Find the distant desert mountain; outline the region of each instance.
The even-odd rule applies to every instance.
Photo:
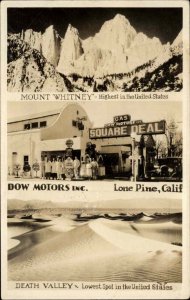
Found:
[[[26,203],[25,201],[17,199],[8,199],[7,204],[7,209],[10,210],[23,209]]]
[[[8,210],[17,210],[22,209],[20,210],[27,209],[41,209],[65,208],[88,208],[88,204],[87,202],[79,201],[69,201],[59,202],[47,200],[33,200],[35,199],[28,200],[12,199],[8,199],[8,202],[7,206]]]
[[[110,200],[110,199],[100,201],[96,201],[78,200],[61,201],[57,202],[56,200],[50,201],[52,200],[33,200],[35,199],[28,200],[12,199],[8,199],[7,205],[9,210],[29,208],[33,209],[48,208],[68,208],[89,210],[104,209],[109,209],[107,210],[115,209],[113,210],[121,209],[126,213],[132,210],[140,212],[145,212],[148,210],[152,210],[154,214],[156,212],[168,212],[173,213],[171,212],[181,211],[181,205],[177,199],[173,200],[173,205],[171,210],[171,200],[166,198],[167,199],[160,200],[157,204],[153,201],[148,205],[149,207],[147,208],[147,202],[141,199],[141,205],[134,203],[134,199],[130,199],[126,202],[125,200],[121,199]],[[144,213],[144,215],[149,215],[149,213]]]
[[[57,207],[57,203],[54,203],[50,201],[36,200],[30,200],[26,201],[17,199],[9,199],[8,202],[8,206],[7,204],[8,210],[17,210],[22,209],[20,210],[27,209],[32,209],[49,208],[55,208]]]
[[[23,91],[31,88],[34,91],[46,91],[50,90],[59,91],[66,91],[68,87],[65,81],[66,76],[71,82],[70,89],[85,91],[125,91],[133,84],[132,80],[136,77],[140,80],[157,69],[169,61],[174,57],[180,57],[179,62],[180,65],[178,69],[182,69],[183,44],[182,39],[182,32],[179,33],[172,43],[162,44],[158,37],[150,38],[142,32],[137,32],[124,15],[117,14],[114,18],[105,22],[100,29],[100,31],[84,40],[81,39],[79,31],[70,24],[62,38],[52,25],[47,28],[44,33],[38,32],[28,29],[17,34],[12,34],[8,36],[8,87],[9,91]],[[178,91],[182,88],[182,84],[181,74],[178,78],[176,73],[174,80],[179,83],[176,89]],[[167,85],[162,85],[159,90],[167,88]],[[40,60],[40,68],[38,63]]]

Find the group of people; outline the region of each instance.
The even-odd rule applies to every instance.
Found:
[[[99,174],[99,166],[96,160],[93,158],[91,159],[89,158],[85,161],[87,162],[83,161],[82,160],[80,171],[80,176],[84,178],[90,179],[94,179],[95,180]]]
[[[98,168],[99,166],[97,162],[94,158],[87,157],[83,162],[83,159],[80,163],[80,160],[75,156],[74,160],[70,157],[64,159],[60,157],[54,157],[51,159],[47,157],[43,158],[41,162],[41,178],[43,179],[47,179],[60,180],[68,178],[73,178],[77,179],[81,177],[81,178],[92,179],[97,179],[98,173]]]

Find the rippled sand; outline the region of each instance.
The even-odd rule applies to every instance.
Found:
[[[8,274],[9,280],[19,280],[74,281],[152,281],[181,282],[182,254],[182,247],[174,244],[181,242],[181,224],[176,224],[170,221],[151,224],[147,222],[127,222],[119,220],[106,220],[102,218],[85,222],[77,222],[67,216],[67,218],[62,216],[42,226],[36,223],[32,231],[22,233],[16,237],[21,242],[16,247],[12,248],[9,252]]]

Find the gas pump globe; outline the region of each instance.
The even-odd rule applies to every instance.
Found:
[[[72,147],[73,145],[73,141],[71,139],[67,139],[69,140],[66,140],[66,145],[67,147],[65,151],[65,156],[67,157],[71,157],[72,158],[73,151]]]

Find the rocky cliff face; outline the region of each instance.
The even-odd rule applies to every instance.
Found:
[[[42,50],[42,36],[41,32],[36,32],[31,29],[27,29],[26,31],[22,31],[21,36],[20,34],[20,39],[23,40],[30,45],[30,47],[35,49],[41,52]]]
[[[43,34],[40,32],[36,32],[31,29],[25,30],[27,31],[22,31],[21,35],[20,36],[21,39],[29,44],[31,48],[33,48],[39,51],[48,61],[49,62],[55,66],[57,66],[59,60],[61,43],[61,39],[57,32],[54,30],[53,25],[52,25],[47,28]]]
[[[53,65],[49,63],[43,55],[38,50],[30,48],[29,44],[20,39],[16,36],[12,35],[8,35],[8,56],[7,79],[7,86],[9,92],[41,92],[39,91],[51,92],[60,91],[58,92],[68,91],[72,91],[72,87],[69,81],[65,77],[65,76],[58,73],[55,69]]]
[[[59,62],[57,68],[58,71],[62,73],[67,74],[73,73],[76,71],[75,68],[75,64],[83,53],[84,51],[82,47],[82,43],[79,37],[79,34],[77,29],[73,27],[69,24],[64,38],[62,41],[60,56]]]
[[[105,22],[98,33],[94,36],[94,41],[97,47],[101,49],[111,50],[112,52],[116,52],[118,51],[124,53],[126,53],[126,49],[130,47],[132,42],[137,34],[135,29],[130,25],[130,23],[123,15],[117,14],[114,18],[110,20]]]
[[[82,42],[84,53],[79,59],[73,62],[74,66],[75,72],[83,76],[93,76],[100,77],[108,75],[108,74],[128,72],[140,65],[155,57],[163,50],[163,46],[157,38],[150,39],[144,33],[137,33],[128,20],[122,15],[118,14],[111,20],[105,22],[98,33],[93,37],[87,39]],[[72,73],[70,69],[66,74]]]
[[[124,16],[117,14],[114,18],[105,22],[97,34],[84,40],[81,39],[78,30],[69,24],[65,34],[62,39],[52,26],[49,26],[44,33],[36,32],[30,29],[14,35],[14,41],[17,41],[8,53],[8,62],[11,63],[8,67],[9,75],[12,79],[9,83],[9,89],[13,89],[15,85],[20,90],[18,79],[19,73],[25,69],[33,76],[35,76],[34,81],[39,77],[36,59],[32,49],[37,51],[37,56],[41,56],[42,60],[46,59],[45,65],[49,64],[53,73],[56,74],[56,88],[60,89],[60,83],[65,77],[59,80],[62,74],[66,75],[71,80],[73,85],[83,91],[96,90],[98,85],[100,89],[115,90],[126,90],[132,86],[134,77],[144,78],[147,73],[152,73],[157,69],[168,61],[172,62],[173,56],[178,56],[177,62],[178,66],[177,69],[181,71],[183,49],[182,36],[182,32],[180,32],[172,44],[168,43],[163,45],[157,37],[150,38],[141,32],[137,33],[130,23]],[[30,52],[30,59],[26,59],[26,53]],[[50,71],[51,75],[48,72],[45,77],[54,76]],[[104,76],[108,79],[104,85]],[[50,86],[55,87],[51,80]],[[165,64],[164,70],[169,65]],[[182,80],[180,75],[180,87]],[[14,58],[18,59],[17,64]],[[33,82],[30,83],[33,89]],[[97,84],[100,79],[101,84]]]
[[[172,52],[175,54],[183,54],[183,40],[182,31],[180,31],[180,32],[174,40],[171,46]]]
[[[49,26],[46,30],[42,36],[42,53],[43,55],[47,60],[49,62],[55,66],[57,66],[59,60],[60,54],[61,43],[61,39],[57,32],[54,30],[53,26]]]
[[[55,66],[59,72],[68,75],[73,73],[77,73],[83,76],[103,76],[114,73],[128,72],[135,68],[139,65],[143,64],[157,56],[164,50],[164,45],[162,45],[158,38],[148,38],[144,33],[137,33],[125,16],[117,14],[114,18],[105,22],[98,33],[91,37],[85,40],[81,40],[79,34],[78,30],[69,24],[66,32],[64,38],[61,38],[52,26],[48,27],[44,33],[27,30],[21,34],[21,39],[29,43],[31,47],[36,49],[41,52],[46,59]]]

